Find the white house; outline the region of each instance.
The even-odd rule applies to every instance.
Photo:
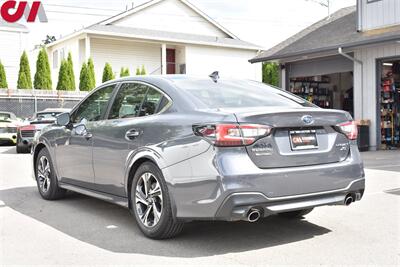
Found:
[[[261,66],[249,64],[248,60],[256,55],[261,48],[255,45],[241,40],[186,0],[153,0],[137,7],[85,28],[61,39],[47,46],[50,62],[52,69],[53,81],[57,82],[57,75],[61,59],[67,58],[68,52],[72,53],[76,77],[83,63],[92,57],[94,61],[97,85],[101,83],[103,69],[106,62],[111,64],[116,75],[118,77],[121,67],[128,67],[131,74],[135,74],[135,68],[144,66],[148,74],[173,74],[208,75],[217,70],[224,77],[237,77],[255,80],[262,80]]]
[[[331,17],[320,21],[307,28],[267,51],[252,59],[251,62],[273,61],[279,63],[281,68],[281,83],[282,87],[325,108],[334,108],[348,110],[358,120],[370,120],[369,133],[361,131],[361,143],[369,140],[369,149],[400,149],[400,0],[357,0],[357,6],[342,9],[335,13]]]
[[[8,23],[1,19],[0,20],[0,60],[5,67],[6,74],[9,88],[16,88],[17,84],[19,67],[19,62],[22,52],[26,49],[27,45],[27,38],[29,31],[25,26],[17,23]]]

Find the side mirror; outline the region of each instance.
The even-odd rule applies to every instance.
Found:
[[[56,118],[56,124],[59,126],[66,126],[70,123],[71,117],[70,119],[70,114],[68,113],[61,113],[63,114],[59,114]]]

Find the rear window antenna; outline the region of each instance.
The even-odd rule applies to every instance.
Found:
[[[216,84],[220,78],[219,73],[220,72],[216,71],[214,72],[210,75],[209,76]]]

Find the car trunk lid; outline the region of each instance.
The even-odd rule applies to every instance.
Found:
[[[335,129],[335,126],[351,120],[351,116],[347,112],[334,110],[327,110],[316,108],[306,108],[302,107],[291,109],[274,107],[272,108],[258,108],[245,110],[237,109],[233,111],[239,124],[264,124],[273,127],[273,131],[269,136],[262,138],[251,145],[246,147],[248,153],[253,162],[260,168],[274,168],[303,166],[332,163],[342,161],[347,158],[350,148],[350,142],[346,136]]]

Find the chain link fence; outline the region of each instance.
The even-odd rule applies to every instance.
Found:
[[[82,99],[86,96],[86,92],[53,91],[33,90],[12,90],[0,89],[0,111],[5,111],[14,113],[17,117],[24,118],[32,117],[33,114],[48,108],[73,108]]]

